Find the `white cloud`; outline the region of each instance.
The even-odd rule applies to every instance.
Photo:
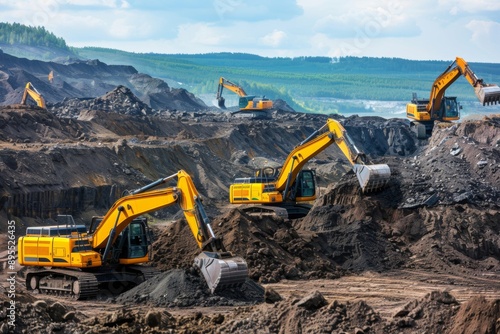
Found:
[[[391,4],[382,6],[372,6],[368,5],[363,8],[353,8],[341,13],[336,13],[325,15],[319,18],[313,26],[314,31],[327,34],[329,36],[336,38],[357,38],[360,36],[365,36],[369,38],[378,38],[400,36],[416,36],[419,32],[419,28],[417,27],[416,20],[406,14],[406,12],[398,5]]]
[[[66,4],[79,6],[86,7],[92,7],[97,6],[97,7],[120,8],[128,8],[130,7],[129,3],[125,0],[55,0],[61,4]]]
[[[283,41],[286,37],[286,33],[285,32],[280,30],[274,29],[272,32],[266,35],[260,39],[263,44],[268,46],[275,47],[279,46]]]
[[[195,24],[184,24],[179,26],[178,35],[176,39],[177,43],[183,45],[188,44],[199,45],[210,45],[212,46],[221,44],[227,37],[223,30],[215,27],[211,24],[201,23],[197,23]]]
[[[150,25],[148,21],[138,21],[132,20],[129,16],[124,18],[120,18],[113,20],[108,30],[111,37],[115,37],[120,39],[133,38],[138,38],[142,36],[147,36],[150,29]]]
[[[500,0],[425,0],[413,1],[381,0],[284,0],[280,1],[258,0],[213,0],[209,1],[191,0],[176,1],[154,0],[0,0],[0,21],[21,23],[33,26],[41,25],[74,46],[103,46],[139,52],[198,53],[226,51],[231,52],[245,52],[269,56],[336,56],[340,55],[400,57],[414,59],[452,59],[456,56],[461,56],[472,62],[477,61],[498,62],[500,47],[496,37],[500,32]]]
[[[206,2],[211,4],[218,15],[218,19],[223,20],[234,20],[255,22],[257,21],[274,20],[279,19],[284,20],[289,19],[302,14],[301,8],[297,5],[296,0],[282,0],[278,1],[260,0],[244,1],[246,0],[214,0],[211,2]],[[209,18],[205,20],[210,20]]]
[[[464,13],[476,13],[489,12],[500,11],[500,1],[496,0],[476,0],[472,1],[468,0],[438,0],[439,5],[447,9],[451,15],[456,15]]]
[[[466,25],[466,28],[470,30],[472,33],[471,41],[478,43],[492,42],[496,44],[498,43],[498,37],[500,34],[500,23],[491,21],[473,20]]]

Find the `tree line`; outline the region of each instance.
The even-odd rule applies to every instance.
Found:
[[[45,28],[40,26],[36,27],[28,26],[17,23],[2,23],[0,25],[0,43],[8,44],[10,45],[19,44],[33,46],[40,46],[57,48],[69,51],[69,48],[63,38],[57,37],[51,32],[47,31]]]

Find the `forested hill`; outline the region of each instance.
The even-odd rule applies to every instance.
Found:
[[[131,64],[140,71],[161,77],[172,85],[180,82],[186,88],[196,94],[215,94],[219,77],[224,77],[242,86],[248,94],[263,95],[273,99],[282,98],[288,101],[294,101],[296,106],[305,110],[318,107],[308,98],[327,97],[345,99],[358,99],[400,101],[410,100],[414,91],[421,97],[428,97],[434,80],[454,61],[457,55],[450,55],[450,60],[436,61],[418,61],[395,58],[345,57],[337,59],[326,57],[270,58],[255,55],[238,53],[184,54],[173,54],[131,53],[117,50],[100,48],[82,48],[74,50],[81,56],[88,58],[97,58],[104,62],[116,64]],[[500,84],[500,64],[476,63],[471,59],[466,59],[475,73],[486,82]],[[476,99],[473,89],[464,78],[459,78],[448,90],[449,94],[458,96],[463,101]]]
[[[43,27],[31,27],[16,23],[4,23],[0,22],[0,43],[12,44],[22,44],[34,46],[42,46],[51,47],[69,50],[64,39],[57,37],[52,33],[48,31]]]
[[[75,56],[68,46],[63,38],[55,36],[52,32],[47,31],[44,27],[36,27],[28,26],[17,23],[8,23],[0,22],[0,47],[3,51],[19,57],[25,57],[30,59],[49,60],[60,57],[73,57]]]
[[[52,60],[70,62],[76,57],[84,59],[97,59],[108,64],[132,65],[140,72],[165,80],[172,88],[184,88],[199,96],[215,97],[219,78],[223,77],[242,86],[247,94],[285,100],[294,108],[301,111],[330,112],[331,104],[324,108],[317,100],[326,99],[397,101],[410,101],[413,93],[423,98],[428,97],[434,80],[449,66],[458,55],[449,54],[449,59],[438,61],[418,61],[395,58],[349,57],[336,58],[320,57],[272,58],[240,53],[176,54],[133,53],[112,49],[91,47],[77,48],[68,47],[63,39],[49,32],[42,27],[30,27],[18,24],[0,23],[0,47],[4,52],[20,57],[43,60]],[[475,63],[473,59],[465,59],[478,77],[491,84],[500,84],[500,63]],[[477,101],[473,89],[464,78],[460,78],[445,92],[451,96],[458,96],[461,101]],[[226,91],[224,98],[237,100],[236,95]]]

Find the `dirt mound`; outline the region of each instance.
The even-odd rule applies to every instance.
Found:
[[[449,205],[467,203],[486,207],[497,204],[500,197],[500,175],[499,171],[500,152],[498,148],[500,141],[500,116],[493,115],[478,121],[464,121],[450,127],[442,128],[436,127],[428,144],[411,157],[407,157],[402,160],[395,160],[394,165],[399,167],[402,196],[401,207],[410,208],[440,204]]]
[[[318,240],[314,235],[299,235],[293,227],[291,223],[278,218],[268,216],[260,217],[250,216],[238,210],[234,209],[214,219],[212,224],[215,234],[223,237],[223,241],[227,250],[244,257],[248,265],[250,278],[262,283],[268,283],[277,282],[283,279],[318,278],[334,278],[339,276],[342,271],[329,257],[322,247],[322,240]],[[183,221],[178,221],[162,232],[153,245],[153,261],[160,270],[169,270],[173,268],[187,268],[191,266],[194,258],[199,254],[193,235],[187,225]],[[185,254],[180,258],[178,254]]]
[[[292,113],[296,111],[285,101],[281,99],[277,99],[273,101],[273,112],[275,112],[280,113],[278,112]]]
[[[16,105],[11,107],[5,107],[0,110],[0,142],[18,143],[37,143],[41,144],[58,141],[74,141],[90,129],[90,128],[82,124],[69,123],[65,120],[57,117],[52,113],[46,110],[25,108],[16,108]]]
[[[171,88],[162,80],[150,77],[149,75],[139,73],[132,76],[129,81],[137,91],[141,93],[140,98],[152,108],[158,110],[181,111],[202,111],[208,108],[204,102],[193,94],[182,88]]]
[[[417,268],[437,270],[444,272],[487,270],[497,271],[500,267],[500,234],[496,223],[500,218],[498,203],[500,184],[497,170],[500,159],[499,152],[495,147],[500,137],[498,117],[490,117],[483,121],[463,122],[450,128],[436,129],[427,148],[418,152],[413,159],[393,157],[385,157],[391,169],[392,177],[388,187],[380,192],[369,194],[361,194],[354,175],[347,175],[340,181],[330,187],[322,198],[318,199],[308,216],[294,224],[299,234],[303,231],[311,231],[324,240],[332,260],[346,269],[355,271],[374,270],[380,271],[396,268]],[[487,160],[487,164],[480,163]]]
[[[487,300],[484,296],[472,298],[461,306],[454,319],[453,324],[447,333],[458,333],[471,334],[475,333],[494,334],[500,333],[500,300]]]
[[[454,297],[447,292],[443,291],[433,291],[420,300],[414,300],[395,313],[393,317],[385,327],[385,331],[390,333],[394,332],[401,333],[415,333],[415,331],[427,333],[446,333],[453,321],[453,318],[459,308],[459,304]]]
[[[136,97],[129,88],[120,85],[102,96],[94,99],[71,99],[56,103],[51,106],[51,111],[55,112],[59,116],[76,118],[80,115],[81,111],[88,110],[97,110],[107,112],[111,112],[139,117],[152,114],[152,109],[147,105]]]
[[[337,301],[328,303],[319,292],[315,291],[308,295],[301,298],[295,297],[275,303],[272,309],[264,308],[249,315],[247,309],[235,313],[235,319],[225,322],[217,329],[216,333],[224,333],[228,332],[235,333],[261,332],[280,333],[351,333],[376,333],[373,328],[382,322],[380,316],[368,305],[363,301],[342,304]]]
[[[104,106],[103,110],[118,109],[122,112],[145,114],[152,108],[158,110],[186,110],[195,111],[206,110],[207,106],[199,99],[184,89],[172,89],[164,81],[139,72],[131,66],[108,65],[98,60],[79,60],[66,64],[18,58],[3,52],[0,55],[0,105],[8,105],[20,102],[26,82],[31,82],[44,97],[50,109],[66,116],[78,114],[78,108],[91,108]],[[102,101],[96,106],[87,100],[103,95],[117,87],[125,86],[135,94],[134,99],[128,101],[127,105],[122,104],[114,105],[107,100]],[[53,83],[48,81],[48,75],[52,71],[54,75]],[[70,100],[60,104],[65,98]],[[57,102],[56,108],[50,107]]]
[[[203,278],[199,276],[194,268],[187,270],[174,269],[160,274],[145,282],[122,294],[115,299],[117,303],[129,305],[132,303],[142,303],[155,306],[167,307],[216,306],[239,306],[250,305],[263,302],[264,298],[264,289],[254,282],[248,279],[241,287],[227,288],[219,292],[212,294]]]

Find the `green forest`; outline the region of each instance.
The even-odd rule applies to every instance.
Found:
[[[111,49],[88,47],[72,50],[80,56],[91,59],[97,58],[109,64],[125,64],[132,65],[142,72],[164,79],[173,87],[183,87],[196,94],[216,94],[219,77],[223,77],[243,87],[247,94],[263,96],[273,99],[281,98],[298,110],[306,111],[327,112],[317,98],[328,98],[352,100],[359,99],[367,100],[400,101],[410,100],[414,91],[421,98],[428,98],[434,80],[451,65],[455,58],[445,61],[418,61],[395,58],[349,57],[336,58],[320,57],[272,58],[240,53],[180,54],[132,53]],[[469,65],[478,76],[488,83],[500,83],[500,64],[476,63],[470,61]],[[473,87],[463,78],[459,78],[447,91],[448,95],[458,96],[462,101],[472,101],[476,99]]]
[[[215,96],[219,79],[223,77],[239,85],[250,95],[265,96],[271,99],[283,99],[297,111],[333,113],[332,103],[322,103],[331,99],[352,100],[397,101],[410,101],[414,92],[421,98],[427,98],[435,79],[450,66],[458,55],[450,54],[449,59],[440,61],[420,61],[397,58],[351,57],[332,58],[328,57],[265,57],[249,54],[228,52],[201,54],[167,54],[126,52],[114,49],[92,47],[76,48],[67,46],[65,41],[41,27],[31,27],[18,24],[0,23],[0,43],[29,45],[49,47],[59,51],[59,57],[78,57],[84,59],[98,59],[108,64],[132,65],[140,72],[165,80],[171,87],[184,88],[197,95]],[[465,59],[478,77],[491,84],[500,84],[500,63],[475,63],[473,59]],[[465,78],[460,78],[445,91],[450,96],[456,96],[462,101],[476,101],[474,90]],[[31,48],[31,55],[22,50],[22,56],[33,59],[43,56],[46,61],[47,53],[39,54]],[[226,90],[223,97],[238,99],[234,94]],[[344,108],[349,105],[342,101]],[[15,53],[15,48],[8,51]]]
[[[64,39],[56,36],[52,33],[48,31],[43,27],[33,27],[24,25],[17,23],[4,23],[0,22],[0,43],[8,44],[10,45],[19,44],[33,46],[40,46],[57,48],[65,50],[69,50]]]

